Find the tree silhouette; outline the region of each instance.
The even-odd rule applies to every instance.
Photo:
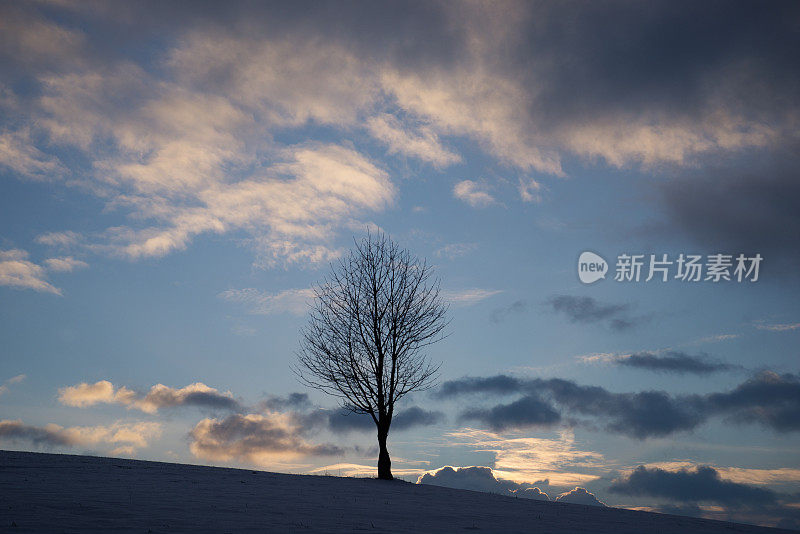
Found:
[[[315,298],[308,324],[302,331],[296,372],[303,383],[340,398],[344,407],[353,412],[370,415],[376,424],[379,448],[378,475],[380,479],[392,479],[390,458],[387,447],[387,438],[398,401],[412,391],[427,389],[434,385],[439,366],[431,363],[421,351],[429,345],[441,339],[447,323],[447,306],[441,300],[438,280],[434,279],[432,267],[406,250],[401,248],[382,232],[376,235],[369,234],[343,259],[331,267],[330,275],[315,288]]]

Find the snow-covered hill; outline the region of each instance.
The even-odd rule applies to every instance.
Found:
[[[781,532],[773,529],[651,513],[524,499],[441,487],[365,479],[279,474],[259,471],[80,456],[0,451],[0,531],[17,532],[358,532],[448,533],[466,531],[491,532],[582,533],[736,533]]]

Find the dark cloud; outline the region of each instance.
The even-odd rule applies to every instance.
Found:
[[[737,255],[744,252],[749,258],[759,252],[764,259],[760,267],[760,281],[773,275],[796,274],[795,263],[800,257],[800,249],[796,246],[800,238],[800,212],[796,209],[800,202],[800,174],[797,169],[800,159],[793,156],[784,158],[780,163],[769,163],[758,165],[747,165],[742,163],[726,168],[706,169],[660,183],[657,187],[666,218],[664,233],[678,231],[707,253],[724,252]],[[798,145],[789,150],[797,152]]]
[[[691,470],[685,469],[670,471],[659,468],[648,468],[640,465],[634,472],[613,482],[609,488],[613,492],[634,496],[644,495],[669,499],[674,501],[695,503],[702,502],[716,503],[725,506],[745,505],[750,506],[775,504],[777,496],[773,491],[741,483],[723,480],[713,467],[701,466]]]
[[[479,421],[495,430],[502,430],[552,424],[564,419],[564,414],[587,417],[605,426],[607,430],[640,439],[665,436],[682,431],[691,431],[713,416],[728,417],[738,423],[758,423],[779,432],[798,431],[800,427],[796,414],[800,409],[800,381],[796,375],[764,372],[748,380],[730,391],[700,395],[672,395],[663,391],[651,391],[616,393],[597,386],[583,386],[573,381],[561,379],[520,379],[504,375],[482,378],[468,377],[443,383],[435,395],[439,398],[450,398],[470,394],[497,395],[522,395],[518,400],[490,407],[469,407],[462,409],[461,417]]]
[[[540,488],[548,485],[548,480],[531,483],[519,483],[496,477],[491,468],[479,466],[457,467],[446,466],[431,473],[426,473],[418,478],[417,484],[428,484],[453,488],[501,494],[540,500],[549,500],[547,493],[543,492]]]
[[[520,392],[525,385],[525,381],[506,375],[497,375],[489,377],[466,377],[456,380],[447,381],[441,384],[438,389],[434,392],[434,396],[438,398],[446,398],[466,394],[474,393],[497,394],[510,394]]]
[[[283,411],[291,409],[305,409],[311,407],[311,402],[307,394],[303,393],[294,392],[284,397],[278,396],[270,396],[260,404],[261,408],[274,411]]]
[[[678,431],[694,429],[703,420],[696,397],[672,397],[665,392],[651,391],[635,393],[613,393],[597,386],[582,386],[571,381],[560,379],[539,379],[521,380],[503,375],[486,378],[467,378],[443,383],[438,393],[441,399],[469,393],[486,393],[501,394],[524,393],[522,398],[510,404],[503,404],[490,408],[468,408],[462,411],[462,417],[481,421],[497,430],[554,424],[560,420],[561,416],[554,406],[547,403],[547,398],[563,411],[578,415],[594,417],[605,423],[609,430],[641,439],[667,435]]]
[[[625,304],[604,304],[591,297],[581,297],[565,295],[554,295],[546,302],[555,312],[565,314],[572,323],[604,323],[613,330],[621,331],[629,329],[644,321],[645,317],[633,317],[628,314],[631,305]]]
[[[322,409],[309,414],[312,418],[321,417],[320,422],[325,423],[330,430],[339,433],[354,431],[375,431],[376,425],[369,414],[357,414],[344,409],[326,410]],[[391,428],[396,431],[401,431],[422,426],[431,426],[444,421],[444,413],[437,411],[428,411],[415,406],[400,411],[393,416]]]
[[[339,434],[351,432],[375,432],[376,426],[371,416],[367,414],[354,413],[345,408],[314,408],[306,394],[298,393],[293,393],[285,397],[271,397],[261,403],[261,407],[269,411],[285,413],[308,433],[326,430]],[[439,411],[428,411],[416,406],[412,406],[396,413],[393,417],[391,429],[395,431],[401,431],[423,426],[431,426],[444,421],[444,414]]]
[[[510,316],[523,314],[529,310],[529,305],[527,301],[523,300],[518,300],[505,307],[494,309],[490,316],[490,320],[494,323],[500,323]]]
[[[233,459],[259,463],[262,456],[272,454],[330,456],[345,454],[345,449],[331,444],[311,444],[304,439],[305,429],[289,423],[284,419],[273,415],[241,414],[233,414],[223,419],[205,419],[199,422],[190,433],[191,442],[190,449],[195,456],[206,459],[227,461]]]
[[[558,502],[564,502],[569,503],[604,507],[606,504],[597,499],[595,495],[589,492],[585,488],[577,487],[570,491],[560,494],[555,500]]]
[[[67,446],[72,445],[76,442],[66,435],[59,429],[26,425],[19,421],[0,421],[0,440],[7,441],[26,441],[38,446]]]
[[[709,359],[706,355],[690,355],[686,353],[677,351],[666,351],[661,356],[648,352],[635,353],[615,360],[617,365],[659,372],[686,374],[705,374],[736,369],[736,366]]]
[[[729,392],[715,393],[708,395],[707,400],[708,410],[729,416],[734,422],[744,422],[757,423],[779,432],[800,431],[800,376],[789,373],[781,375],[766,370],[749,379]]]
[[[393,418],[392,423],[392,429],[397,430],[404,430],[420,426],[431,426],[442,423],[445,418],[443,413],[439,411],[428,411],[416,406],[398,412]]]
[[[693,396],[674,397],[662,391],[648,391],[633,393],[612,393],[600,387],[579,385],[571,381],[559,379],[535,380],[531,387],[541,390],[551,395],[554,400],[568,411],[580,415],[593,417],[605,422],[608,430],[640,439],[664,436],[680,431],[691,430],[703,422],[704,418],[697,398]]]
[[[478,408],[465,409],[459,417],[464,420],[473,420],[481,422],[487,427],[496,431],[502,431],[513,428],[544,427],[555,425],[561,421],[561,416],[550,404],[535,396],[528,395],[508,404],[499,404],[488,409]]]
[[[168,388],[156,391],[154,387],[144,398],[144,402],[151,406],[161,408],[183,406],[191,406],[205,408],[239,411],[243,409],[237,400],[229,396],[214,390],[212,391],[193,391],[185,393],[177,392]]]

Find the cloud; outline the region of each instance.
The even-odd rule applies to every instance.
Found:
[[[488,185],[484,183],[480,183],[469,180],[464,180],[454,185],[453,192],[455,197],[465,202],[471,206],[477,208],[483,208],[495,204],[496,200],[489,192]]]
[[[61,232],[52,232],[41,234],[34,239],[36,243],[49,246],[68,247],[75,245],[82,241],[83,237],[79,234],[73,231],[65,231]]]
[[[282,412],[290,417],[301,427],[307,431],[320,430],[327,430],[339,434],[351,432],[374,432],[376,427],[372,417],[367,414],[354,413],[344,408],[331,409],[323,408],[313,408],[305,400],[297,404],[277,404],[274,400],[265,402],[264,406]],[[416,406],[412,406],[399,411],[394,414],[391,427],[392,431],[402,431],[414,428],[437,425],[444,421],[444,414],[439,411],[428,411]]]
[[[245,304],[253,314],[267,315],[285,313],[296,315],[304,315],[309,311],[309,307],[315,297],[314,289],[288,289],[273,293],[263,292],[253,288],[231,289],[220,293],[219,297],[227,301]]]
[[[789,274],[793,273],[793,267],[800,255],[792,244],[794,235],[800,232],[800,216],[793,208],[800,199],[800,184],[797,171],[798,158],[793,156],[778,162],[742,164],[738,162],[729,168],[714,168],[693,172],[659,184],[657,190],[664,220],[663,226],[656,225],[652,231],[665,235],[680,235],[688,237],[700,252],[714,253],[726,250],[736,254],[743,253],[752,258],[757,252],[765,258],[761,266],[762,276]],[[796,152],[796,147],[787,149]]]
[[[597,499],[595,495],[589,492],[585,488],[577,487],[572,490],[561,494],[555,499],[557,502],[561,502],[585,505],[594,506],[606,506],[605,504]]]
[[[190,450],[195,457],[212,461],[243,461],[258,465],[268,465],[277,461],[305,456],[332,456],[344,454],[345,450],[335,445],[323,444],[311,444],[302,437],[304,430],[296,425],[289,416],[278,414],[233,414],[223,419],[207,418],[199,422],[190,433]]]
[[[430,426],[439,424],[444,421],[444,413],[437,411],[429,411],[419,407],[415,406],[400,411],[393,417],[392,428],[400,431],[420,426]]]
[[[436,250],[434,254],[438,257],[442,257],[453,260],[466,255],[475,250],[476,250],[478,245],[475,243],[450,243]]]
[[[174,388],[159,384],[154,385],[146,394],[142,395],[123,386],[115,389],[112,383],[104,379],[93,384],[83,383],[73,386],[64,387],[59,389],[59,400],[62,404],[83,408],[102,403],[109,404],[118,404],[126,406],[130,409],[137,409],[146,413],[156,413],[159,409],[186,406],[236,411],[242,409],[239,403],[230,392],[223,393],[200,382],[195,383],[181,388]]]
[[[24,441],[37,446],[53,447],[64,446],[117,445],[125,446],[129,454],[136,448],[146,447],[151,440],[161,435],[161,424],[153,422],[138,422],[130,423],[116,422],[110,425],[102,426],[70,427],[66,428],[53,424],[42,427],[26,425],[21,420],[2,420],[0,424],[0,440],[13,442]]]
[[[8,386],[10,385],[19,383],[26,379],[26,374],[21,374],[16,376],[15,376],[4,381],[0,386],[0,395],[5,394],[8,390]]]
[[[61,295],[61,290],[51,284],[46,278],[46,269],[43,267],[28,260],[28,252],[18,249],[0,250],[0,286],[7,286],[19,289],[32,289],[36,291]]]
[[[419,476],[416,484],[427,484],[452,488],[502,494],[538,500],[549,500],[549,496],[533,484],[547,484],[547,480],[534,483],[519,483],[497,477],[491,468],[487,467],[475,466],[459,467],[446,466]]]
[[[442,167],[458,162],[459,155],[445,147],[452,142],[470,145],[518,174],[520,199],[537,201],[543,186],[527,174],[562,176],[564,158],[619,167],[695,167],[709,156],[775,151],[796,141],[796,76],[788,50],[796,49],[795,8],[789,5],[755,13],[750,5],[736,5],[721,16],[715,4],[678,10],[670,2],[658,2],[644,12],[631,5],[566,7],[555,4],[422,4],[389,9],[340,6],[334,15],[324,6],[275,10],[257,6],[204,10],[187,17],[173,6],[130,6],[122,10],[64,4],[51,9],[37,4],[17,5],[4,10],[2,33],[3,74],[0,161],[17,176],[79,186],[131,221],[129,226],[107,229],[93,249],[133,259],[162,256],[187,247],[200,234],[246,234],[262,266],[328,261],[338,232],[385,210],[397,195],[385,170],[367,159],[357,144],[373,142],[364,133],[388,146],[390,153],[409,155]],[[330,133],[348,135],[354,145],[285,145],[300,132],[307,137],[330,138]],[[672,212],[704,215],[698,234],[717,226],[708,215],[669,197],[663,202]],[[479,206],[494,198],[475,185],[461,192]],[[166,43],[158,54],[133,54],[146,40]],[[624,48],[604,33],[612,20]],[[660,32],[666,19],[682,32]],[[764,40],[757,29],[770,27],[772,39]],[[794,221],[785,202],[784,220]],[[752,209],[742,219],[760,218]],[[781,182],[780,190],[791,191],[791,183]],[[713,33],[704,24],[718,21]],[[697,182],[701,192],[713,189]],[[711,180],[725,185],[727,177]]]
[[[527,301],[523,300],[517,300],[507,306],[493,310],[490,316],[490,320],[494,323],[501,323],[509,316],[522,314],[528,311],[529,305]]]
[[[620,331],[630,329],[644,321],[646,317],[632,317],[627,314],[631,306],[627,304],[604,304],[591,297],[580,297],[565,295],[554,295],[545,303],[552,307],[553,311],[563,313],[574,323],[594,323],[605,322],[611,329]]]
[[[57,258],[51,258],[44,261],[49,271],[58,272],[70,272],[76,269],[88,267],[88,263],[71,257],[61,257]]]
[[[390,153],[398,153],[417,158],[430,163],[437,167],[445,167],[461,161],[461,156],[446,149],[442,146],[436,133],[428,126],[419,126],[415,131],[408,128],[392,115],[384,113],[370,118],[367,122],[367,128],[371,135],[388,146]]]
[[[374,432],[376,427],[370,415],[353,413],[345,409],[323,409],[319,408],[307,413],[293,413],[294,418],[308,428],[318,428],[323,430],[327,429],[335,433],[345,433],[353,431],[363,431]],[[428,411],[416,406],[407,408],[394,413],[391,426],[392,431],[402,431],[414,428],[437,425],[444,421],[444,414],[439,411]]]
[[[107,403],[130,404],[136,401],[136,393],[124,387],[124,386],[116,390],[111,382],[105,380],[101,380],[93,384],[83,383],[73,386],[64,387],[59,389],[59,401],[64,405],[83,408],[91,406],[100,403]]]
[[[304,428],[306,432],[319,431],[329,431],[340,434],[356,431],[375,432],[375,424],[371,417],[367,414],[354,413],[344,408],[323,408],[315,407],[311,402],[307,394],[294,392],[286,396],[269,396],[258,405],[261,410],[273,413],[280,413],[292,420],[297,427]],[[392,431],[402,431],[418,427],[431,426],[439,424],[444,420],[444,414],[440,411],[426,410],[417,406],[410,406],[398,411],[394,414],[391,427]]]
[[[646,352],[641,352],[619,357],[613,360],[617,365],[659,372],[683,374],[698,374],[705,375],[717,372],[727,371],[738,367],[710,359],[705,355],[691,355],[678,351],[667,351],[662,355]]]
[[[782,332],[791,331],[795,330],[800,329],[800,323],[784,324],[766,324],[760,323],[755,325],[757,329],[770,331],[777,332]]]
[[[561,422],[561,416],[550,404],[535,396],[525,396],[508,404],[496,405],[488,409],[478,408],[472,408],[462,411],[460,416],[461,420],[472,420],[481,422],[486,427],[499,432],[513,428],[550,427]]]
[[[607,471],[607,463],[602,454],[595,451],[579,449],[573,431],[566,429],[559,431],[556,438],[543,438],[523,437],[470,428],[447,433],[446,439],[449,446],[455,446],[493,455],[494,461],[492,468],[496,477],[512,481],[518,484],[538,486],[546,491],[549,486],[569,486],[584,485],[600,478],[598,474]],[[591,469],[592,475],[585,472]]]
[[[502,290],[495,290],[476,288],[464,288],[466,289],[454,290],[442,290],[441,295],[446,301],[450,301],[454,305],[460,307],[470,306],[478,303],[497,294],[502,293]]]
[[[682,469],[675,471],[639,466],[630,475],[619,478],[612,482],[609,490],[613,492],[628,495],[660,497],[680,502],[698,503],[705,502],[715,503],[725,506],[754,506],[774,504],[778,496],[771,490],[722,479],[716,469],[708,466],[699,466],[694,469]]]
[[[713,416],[726,417],[737,423],[757,423],[778,432],[791,432],[800,430],[797,419],[793,415],[800,407],[800,378],[792,374],[779,375],[768,371],[756,375],[729,391],[698,395],[673,395],[656,390],[625,393],[616,393],[597,386],[584,386],[565,379],[524,379],[501,375],[482,378],[470,377],[444,382],[435,393],[436,398],[451,398],[472,394],[495,395],[521,395],[515,402],[489,407],[464,407],[461,412],[463,416],[503,430],[539,426],[545,414],[555,422],[556,418],[549,409],[571,424],[586,424],[564,419],[564,413],[589,417],[604,425],[607,430],[639,439],[671,435],[677,432],[693,430]],[[498,417],[493,421],[488,415],[493,413]]]
[[[727,416],[731,420],[738,423],[746,422],[756,423],[779,432],[787,432],[800,431],[800,421],[796,416],[800,408],[800,376],[789,373],[780,375],[770,371],[764,371],[752,377],[728,392],[713,393],[705,397],[709,411]]]

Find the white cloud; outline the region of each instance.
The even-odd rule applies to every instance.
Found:
[[[769,324],[759,323],[754,326],[758,329],[776,332],[782,332],[791,331],[795,330],[800,329],[800,323],[780,324]]]
[[[26,374],[20,374],[4,381],[0,386],[0,395],[5,394],[8,390],[8,386],[14,384],[20,383],[26,378]]]
[[[13,171],[33,179],[45,179],[54,177],[63,173],[65,169],[61,166],[56,158],[46,154],[35,147],[28,129],[24,129],[12,132],[0,132],[0,163]]]
[[[37,236],[34,241],[37,243],[50,246],[68,247],[78,243],[82,240],[82,236],[74,231],[64,231],[62,232],[50,232]]]
[[[541,194],[543,186],[536,180],[529,178],[524,179],[520,178],[518,189],[521,199],[526,202],[540,202],[542,198]]]
[[[151,414],[157,413],[158,409],[180,406],[196,406],[234,410],[239,408],[239,404],[234,398],[231,392],[221,392],[204,384],[199,382],[180,388],[174,388],[161,384],[157,384],[151,387],[147,394],[142,395],[123,386],[116,389],[111,382],[106,380],[102,380],[93,384],[83,383],[73,386],[64,387],[59,389],[59,401],[65,405],[83,408],[102,403],[107,404],[119,404]]]
[[[582,486],[599,478],[598,472],[603,473],[609,471],[603,455],[597,452],[578,449],[573,432],[568,430],[562,431],[557,439],[502,436],[492,432],[473,429],[464,430],[448,433],[448,443],[452,445],[464,445],[479,451],[493,453],[495,460],[492,470],[497,477],[520,483],[529,481],[548,480],[553,486]]]
[[[21,15],[3,22],[3,48],[19,56],[43,90],[23,104],[2,86],[0,105],[11,119],[0,133],[0,162],[26,178],[65,177],[64,183],[79,185],[131,219],[128,226],[106,229],[103,240],[89,248],[133,259],[162,256],[188,247],[198,234],[243,232],[249,236],[261,266],[325,262],[337,255],[333,242],[341,230],[369,224],[369,218],[390,206],[398,194],[388,174],[354,147],[327,144],[284,146],[274,139],[305,126],[326,126],[346,134],[364,127],[393,153],[405,154],[442,167],[461,161],[443,142],[455,137],[471,139],[504,165],[554,176],[564,175],[561,163],[564,154],[603,160],[614,166],[691,163],[696,154],[763,146],[778,136],[774,130],[710,106],[694,122],[658,113],[554,120],[541,110],[547,107],[546,77],[535,83],[506,69],[501,59],[520,44],[532,10],[523,4],[497,8],[481,3],[442,9],[449,28],[465,39],[456,59],[407,68],[388,56],[325,36],[309,40],[293,32],[270,34],[185,28],[157,66],[145,69],[130,59],[97,59],[82,33],[36,17]],[[476,208],[496,202],[487,185],[467,180],[456,185],[455,195]],[[542,184],[526,177],[517,186],[522,201],[540,201]],[[60,162],[56,156],[65,146],[80,151],[91,168],[75,168],[74,157]],[[527,63],[531,76],[546,71],[553,57],[532,56]],[[41,235],[38,242],[63,246],[76,243],[76,235]]]
[[[32,289],[36,291],[62,295],[61,290],[51,284],[46,278],[46,272],[45,268],[28,260],[28,252],[18,249],[12,249],[10,250],[0,251],[0,286],[7,286],[22,289]]]
[[[55,272],[70,272],[76,269],[89,267],[87,263],[72,257],[60,257],[47,259],[43,262],[47,265],[48,270]]]
[[[489,206],[496,203],[495,198],[490,193],[487,183],[481,183],[469,180],[465,180],[455,184],[453,190],[454,196],[474,207],[480,208]]]
[[[389,153],[398,153],[418,158],[433,164],[438,167],[444,167],[461,161],[460,156],[444,148],[441,143],[437,134],[429,126],[418,126],[415,131],[405,126],[395,116],[384,113],[373,117],[367,121],[367,128],[372,136],[386,144],[389,148]]]
[[[468,306],[476,304],[490,297],[502,292],[502,290],[493,290],[477,288],[466,288],[468,289],[452,290],[444,290],[440,293],[444,299],[451,302],[457,306]]]
[[[227,290],[219,294],[219,297],[227,301],[245,304],[249,308],[251,313],[265,315],[284,313],[289,313],[295,315],[305,315],[309,310],[309,306],[314,298],[314,291],[308,288],[304,289],[289,289],[274,293],[263,292],[253,288]]]
[[[555,500],[559,502],[562,502],[592,506],[605,506],[605,504],[597,499],[595,495],[589,492],[585,488],[579,487],[575,487],[574,489],[559,495]]]
[[[136,399],[136,393],[124,387],[115,390],[113,384],[106,380],[101,380],[93,384],[83,383],[73,386],[64,387],[59,390],[59,400],[63,405],[78,407],[86,407],[101,403],[109,403],[130,404]]]
[[[435,255],[439,257],[444,257],[452,260],[461,257],[474,251],[477,247],[477,243],[450,243],[436,250]]]

